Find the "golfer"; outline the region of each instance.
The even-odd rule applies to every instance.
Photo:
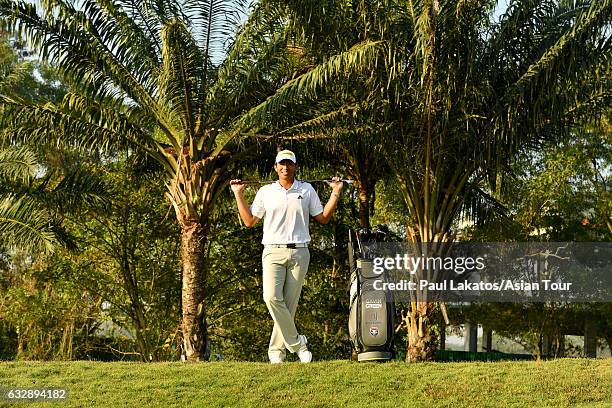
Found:
[[[308,363],[312,360],[312,353],[307,349],[307,337],[298,333],[294,321],[298,302],[310,259],[308,244],[311,239],[309,232],[309,216],[322,224],[328,224],[335,210],[344,183],[335,178],[329,183],[333,190],[327,204],[323,207],[316,192],[310,184],[295,179],[297,164],[296,155],[287,149],[277,153],[274,168],[279,178],[278,182],[265,185],[259,189],[252,204],[249,208],[243,195],[245,184],[239,179],[231,180],[230,184],[235,196],[240,216],[247,227],[253,227],[260,219],[264,218],[263,237],[264,250],[262,255],[263,273],[263,298],[274,321],[274,326],[270,340],[268,354],[271,363],[283,363],[287,350],[297,354],[301,362]]]

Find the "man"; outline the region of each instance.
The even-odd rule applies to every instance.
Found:
[[[306,363],[312,361],[312,353],[307,349],[307,337],[298,333],[294,321],[296,309],[310,259],[308,244],[311,239],[309,232],[309,215],[322,224],[327,224],[335,211],[343,184],[337,177],[329,183],[333,190],[328,203],[323,207],[316,192],[310,184],[295,179],[297,162],[295,154],[287,149],[277,153],[274,168],[278,175],[279,181],[260,187],[250,209],[245,200],[243,194],[245,184],[239,179],[231,180],[230,184],[235,196],[240,216],[247,227],[251,227],[264,217],[263,238],[264,250],[262,255],[263,273],[263,298],[274,321],[274,326],[270,340],[268,354],[271,364],[284,362],[287,350],[297,354],[301,362]]]

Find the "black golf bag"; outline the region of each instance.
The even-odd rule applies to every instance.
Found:
[[[374,282],[378,280],[387,281],[387,273],[378,274],[374,273],[373,259],[376,255],[378,243],[383,241],[388,232],[385,226],[378,226],[371,230],[361,230],[356,234],[356,242],[352,240],[353,233],[349,230],[349,262],[351,269],[351,279],[349,289],[350,308],[349,319],[349,333],[358,361],[385,361],[393,358],[394,312],[393,296],[390,290],[374,290]]]

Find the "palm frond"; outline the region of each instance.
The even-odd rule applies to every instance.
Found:
[[[46,207],[63,214],[75,213],[83,209],[103,209],[108,203],[110,196],[110,191],[102,179],[87,169],[77,168],[72,170],[61,178],[61,180],[53,189],[49,191],[39,188],[36,197],[45,203]]]
[[[10,71],[6,73],[2,76],[0,76],[0,94],[10,92],[17,87],[23,83],[24,79],[28,78],[32,74],[33,67],[31,63],[27,61],[10,67]]]
[[[68,93],[60,106],[50,103],[39,105],[24,101],[0,96],[0,102],[5,106],[4,114],[0,122],[4,127],[3,136],[15,142],[53,142],[91,149],[101,149],[105,151],[110,151],[124,148],[131,145],[136,145],[146,151],[169,170],[173,172],[176,165],[170,154],[166,154],[161,144],[153,139],[146,129],[135,127],[124,114],[113,109],[106,108],[77,94]]]
[[[563,70],[568,73],[574,74],[578,67],[578,63],[581,59],[576,58],[576,56],[583,56],[575,53],[579,44],[589,44],[589,40],[593,35],[593,28],[599,26],[604,22],[608,21],[612,15],[612,1],[607,0],[593,2],[587,11],[579,14],[577,23],[573,25],[569,31],[563,33],[553,46],[549,46],[537,61],[530,65],[526,72],[519,78],[513,86],[514,92],[518,92],[527,87],[538,78],[550,76],[552,70],[557,68],[556,64],[564,63]],[[592,50],[595,51],[610,51],[608,50]],[[590,48],[588,45],[583,48]]]
[[[497,200],[489,193],[479,186],[469,186],[466,190],[465,198],[463,199],[462,204],[458,210],[464,218],[470,219],[477,225],[482,225],[494,218],[508,220],[509,216],[508,209],[501,203]]]
[[[377,60],[385,50],[385,44],[381,41],[367,41],[356,45],[346,52],[334,56],[324,63],[288,82],[264,102],[251,109],[240,118],[231,130],[226,131],[219,136],[214,154],[216,155],[225,148],[226,144],[233,140],[247,129],[266,126],[270,116],[280,112],[289,102],[298,98],[311,99],[316,98],[318,92],[327,84],[340,78],[367,71],[367,67],[375,65]]]
[[[336,130],[341,128],[354,129],[358,127],[363,128],[372,123],[383,124],[385,120],[380,117],[380,112],[385,110],[388,107],[386,101],[377,100],[373,102],[364,101],[355,103],[346,104],[330,112],[326,109],[324,113],[311,119],[306,120],[296,125],[290,126],[276,132],[277,137],[284,137],[302,133],[317,132],[323,132],[326,130]]]
[[[154,97],[156,90],[156,75],[151,75],[150,66],[140,60],[141,56],[118,36],[119,31],[109,23],[105,25],[93,19],[83,11],[78,11],[63,1],[55,1],[52,8],[43,12],[34,5],[20,1],[0,0],[0,15],[5,17],[1,21],[4,28],[27,38],[34,47],[40,50],[43,59],[48,58],[65,74],[85,83],[94,82],[97,87],[97,95],[103,96],[110,95],[118,97],[122,96],[127,104],[128,98],[136,102],[152,116],[169,135],[177,134],[168,118],[163,105],[158,104]]]
[[[136,53],[143,62],[148,65],[148,69],[154,70],[159,65],[161,54],[161,49],[158,41],[159,37],[158,31],[153,28],[160,25],[158,18],[151,13],[151,8],[146,5],[147,2],[130,0],[123,0],[119,1],[109,0],[99,0],[95,1],[89,0],[84,3],[84,9],[93,19],[98,21],[103,20],[108,22],[114,28],[113,35],[121,39],[122,43],[129,44],[130,52],[137,51]],[[147,11],[149,18],[144,17]]]
[[[53,218],[50,213],[43,208],[33,199],[26,197],[17,198],[13,195],[9,194],[0,196],[0,241],[6,247],[18,247],[35,251],[41,250],[50,253],[54,251],[54,246],[60,242],[55,234]]]
[[[563,24],[556,22],[551,34],[532,39],[529,48],[531,55],[521,59],[522,64],[511,71],[506,68],[499,71],[492,69],[500,75],[494,81],[510,81],[502,94],[491,100],[494,109],[490,110],[490,119],[487,126],[489,133],[495,134],[496,138],[489,138],[492,150],[499,157],[499,152],[515,152],[521,146],[531,146],[529,139],[533,139],[534,135],[549,133],[551,128],[564,126],[568,119],[566,112],[575,111],[576,105],[587,99],[592,87],[584,85],[593,78],[600,67],[608,65],[612,54],[612,41],[603,28],[612,15],[612,1],[590,2],[588,9],[584,10],[585,4],[581,1],[576,10],[566,11],[564,19],[574,16],[576,21]],[[543,25],[559,19],[557,9],[551,9],[549,18],[541,17]],[[551,31],[546,25],[537,29],[544,32]],[[596,112],[591,109],[582,112]],[[490,54],[490,59],[498,58]],[[605,100],[605,91],[601,98]]]
[[[187,139],[192,140],[196,130],[196,120],[200,119],[198,115],[198,96],[201,92],[201,87],[206,88],[206,84],[202,82],[205,76],[205,59],[202,55],[194,40],[183,23],[175,19],[162,28],[162,53],[163,67],[160,79],[160,97],[164,99],[164,104],[178,123],[174,125],[177,129],[181,129]],[[195,151],[191,154],[197,155]],[[181,141],[180,145],[185,144]]]
[[[231,124],[247,110],[262,102],[304,65],[287,45],[287,33],[281,21],[282,16],[276,8],[263,10],[260,3],[253,11],[231,45],[226,58],[215,73],[214,81],[206,97],[204,104],[210,127],[215,130],[205,142],[207,151],[212,151],[220,133],[222,140],[225,136],[221,130],[231,128]]]
[[[35,154],[27,147],[10,147],[5,149],[0,149],[0,179],[4,178],[16,181],[25,182],[35,175],[37,164],[37,159]]]
[[[188,20],[193,26],[198,27],[198,31],[194,33],[195,38],[198,43],[204,56],[208,59],[212,56],[221,54],[226,50],[222,49],[227,40],[228,41],[240,22],[241,17],[246,14],[247,1],[243,0],[184,0],[181,5],[181,9]]]

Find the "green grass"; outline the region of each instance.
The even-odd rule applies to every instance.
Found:
[[[191,364],[171,363],[29,362],[0,362],[0,388],[65,388],[70,394],[63,402],[30,404],[40,406],[67,407],[97,406],[102,407],[215,407],[238,406],[263,408],[271,406],[288,407],[356,406],[361,407],[554,407],[581,406],[612,407],[612,359],[562,359],[542,362],[436,363],[409,364],[401,363],[354,363],[346,361],[317,362],[306,365],[295,363],[276,365],[240,362],[222,362]],[[3,400],[0,406],[24,406]]]

